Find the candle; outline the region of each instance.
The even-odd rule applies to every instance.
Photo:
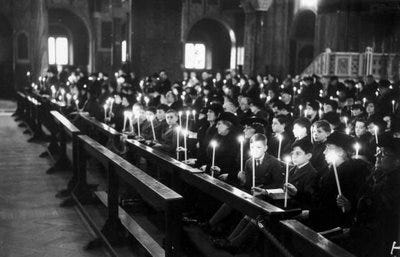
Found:
[[[208,102],[208,98],[206,98],[208,97],[204,98],[205,103],[205,107],[206,107]]]
[[[281,147],[283,138],[284,137],[280,134],[277,135],[279,141],[278,150],[278,154],[277,158],[280,159],[281,151]]]
[[[301,105],[299,105],[298,109],[299,107],[299,116],[301,117],[302,116],[302,112],[303,106]]]
[[[211,140],[211,145],[213,149],[212,150],[212,159],[211,172],[211,176],[214,177],[214,173],[213,168],[215,165],[215,150],[217,146],[217,143],[214,139],[212,142]]]
[[[71,105],[71,101],[72,97],[71,94],[67,93],[66,95],[67,101],[67,105],[70,106]]]
[[[355,143],[354,146],[354,147],[356,151],[355,158],[359,158],[359,151],[361,147],[359,143]]]
[[[179,118],[179,126],[182,127],[182,111],[180,111],[178,112]]]
[[[240,171],[243,171],[243,159],[244,157],[243,150],[244,136],[239,136],[238,141],[239,139],[240,145]]]
[[[129,111],[124,111],[124,117],[123,130],[121,131],[125,131],[126,129],[126,123],[129,115]]]
[[[146,96],[145,95],[144,99],[146,106],[148,106],[150,99]]]
[[[150,117],[150,121],[153,135],[153,140],[155,141],[156,140],[156,136],[155,131],[153,120],[154,120],[154,116],[153,115]]]
[[[395,111],[395,107],[396,101],[394,100],[392,100],[392,112],[394,115]]]
[[[176,128],[177,132],[177,147],[176,149],[177,153],[177,160],[179,160],[179,139],[181,127],[179,126]]]
[[[192,110],[192,113],[194,122],[196,122],[196,110]]]
[[[323,91],[322,88],[319,92],[319,95],[322,99],[323,95]]]
[[[112,111],[114,100],[114,98],[111,98],[109,99],[110,101],[109,115],[111,118]]]
[[[184,137],[184,154],[185,162],[187,162],[187,137],[186,139],[187,135],[187,130],[183,130],[182,133]]]
[[[103,106],[104,110],[104,120],[108,119],[107,118],[107,105],[106,104]]]
[[[342,195],[342,193],[340,183],[338,176],[337,168],[336,166],[336,162],[338,157],[336,153],[332,152],[330,154],[329,152],[328,158],[332,164],[334,172],[336,182],[337,186],[338,194],[341,195]],[[345,212],[344,206],[343,208],[342,206],[342,211]]]
[[[363,101],[363,106],[365,107],[367,100],[364,96]]]
[[[345,128],[345,133],[348,135],[350,135],[350,131],[351,133],[350,128],[346,127],[348,128]]]
[[[136,116],[137,122],[138,133],[138,137],[141,137],[140,132],[140,114],[139,112]]]
[[[188,131],[189,119],[190,112],[188,109],[186,112],[186,131]]]
[[[290,156],[286,156],[284,159],[285,163],[286,163],[286,167],[285,182],[285,187],[284,204],[284,208],[288,207],[287,206],[288,192],[287,187],[289,175],[289,164],[291,159]]]
[[[375,137],[376,145],[378,145],[378,126],[375,125],[374,127],[374,131]]]
[[[252,188],[256,187],[255,186],[255,158],[254,153],[251,153],[252,157]]]
[[[346,128],[348,125],[348,117],[344,116],[343,120],[344,120]]]

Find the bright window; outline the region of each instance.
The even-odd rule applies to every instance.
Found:
[[[203,69],[205,68],[206,60],[206,49],[204,44],[185,43],[185,68],[190,69]]]
[[[127,52],[127,47],[126,40],[123,40],[121,44],[121,58],[122,62],[126,62]]]
[[[56,64],[57,65],[63,65],[68,64],[68,58],[69,54],[68,47],[68,39],[65,37],[49,37],[48,40],[48,46],[49,64],[52,65]]]
[[[303,8],[310,9],[314,10],[317,9],[318,0],[301,0],[300,3],[300,7]]]

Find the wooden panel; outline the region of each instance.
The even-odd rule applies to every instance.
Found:
[[[65,131],[72,137],[72,134],[79,133],[80,133],[80,130],[73,124],[72,124],[70,120],[69,120],[57,111],[50,111],[51,114],[54,118],[57,123],[62,125]]]

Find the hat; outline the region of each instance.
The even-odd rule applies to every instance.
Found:
[[[281,91],[281,94],[287,94],[292,95],[293,91],[293,89],[292,91],[289,87],[285,87],[287,88],[283,88]]]
[[[306,105],[309,106],[314,110],[319,110],[319,103],[317,101],[313,100],[309,101],[307,101]]]
[[[208,105],[207,109],[213,111],[217,117],[223,112],[223,108],[222,105],[221,105],[217,103],[213,103],[209,105]]]
[[[390,85],[391,84],[389,80],[383,79],[384,80],[380,80],[379,83],[379,87],[386,88],[388,88]]]
[[[238,126],[240,122],[239,123],[239,119],[235,114],[228,112],[222,112],[217,119],[216,122],[221,121],[227,121],[231,122],[234,126]]]
[[[334,131],[334,132],[327,137],[326,144],[331,144],[337,146],[341,148],[347,152],[352,150],[352,148],[353,138],[350,136],[341,132]]]

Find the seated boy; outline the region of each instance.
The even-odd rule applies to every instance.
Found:
[[[175,157],[177,145],[176,144],[178,121],[178,116],[175,110],[171,109],[167,111],[166,116],[166,121],[168,125],[168,126],[165,130],[161,132],[161,137],[156,141],[158,141],[153,147],[160,150],[164,151],[170,155]]]
[[[330,124],[326,121],[325,120],[321,120],[316,122],[312,125],[312,129],[313,147],[312,156],[310,161],[313,166],[317,171],[319,176],[322,176],[328,169],[328,165],[325,159],[325,157],[323,153],[325,151],[327,138],[331,133],[331,128]]]
[[[304,140],[293,142],[292,147],[292,151],[291,153],[293,165],[296,166],[289,171],[289,176],[288,183],[283,186],[288,189],[288,194],[291,198],[290,204],[298,205],[302,208],[309,208],[312,202],[312,195],[313,195],[317,180],[317,171],[313,167],[310,162],[312,156],[312,152],[313,146],[311,142]]]

